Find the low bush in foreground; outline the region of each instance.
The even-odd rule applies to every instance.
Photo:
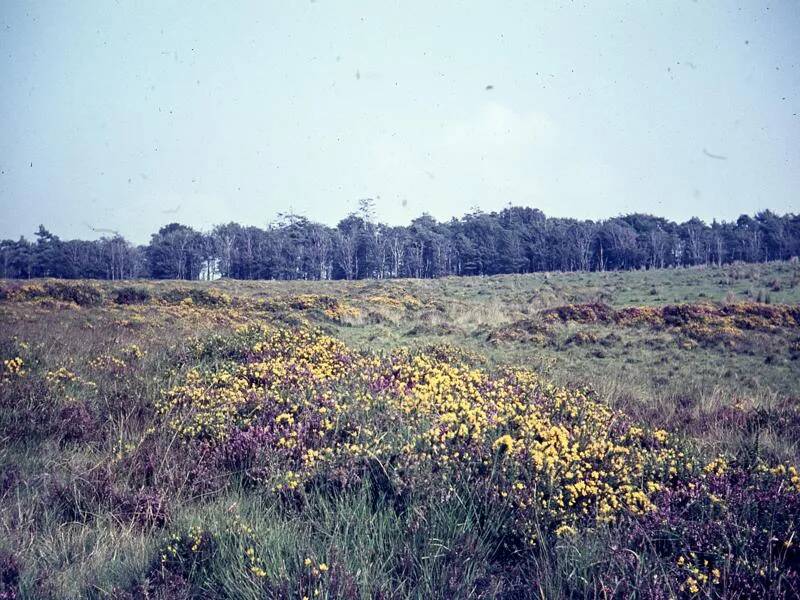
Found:
[[[211,528],[181,530],[160,549],[161,557],[145,575],[145,589],[179,585],[190,595],[283,597],[287,595],[335,597],[549,597],[562,596],[649,597],[795,597],[798,592],[797,518],[800,513],[800,478],[792,465],[734,464],[722,457],[705,457],[665,431],[644,429],[602,404],[586,391],[556,388],[524,369],[489,370],[469,364],[469,356],[444,347],[379,355],[358,353],[316,330],[247,327],[222,344],[216,339],[204,365],[188,370],[182,382],[166,391],[158,407],[163,430],[182,441],[172,451],[193,463],[187,479],[196,494],[218,493],[221,488],[242,490],[275,514],[269,522],[255,515],[256,526],[236,509],[216,515]],[[370,522],[390,531],[379,549],[371,548],[368,532],[337,531],[344,525],[370,529]],[[298,530],[298,536],[264,544],[286,528]]]

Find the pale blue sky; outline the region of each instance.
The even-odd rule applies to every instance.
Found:
[[[41,221],[62,238],[97,237],[88,227],[117,230],[138,243],[166,222],[179,221],[204,229],[231,220],[262,226],[288,210],[332,225],[356,207],[358,198],[374,197],[379,219],[400,225],[425,211],[444,220],[477,206],[489,212],[511,203],[538,207],[549,215],[596,219],[640,210],[683,221],[691,216],[731,219],[769,207],[780,213],[800,210],[800,2],[527,2],[195,2],[22,2],[2,0],[0,10],[0,237],[29,236]]]

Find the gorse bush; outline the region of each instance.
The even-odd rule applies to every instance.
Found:
[[[567,305],[541,311],[544,319],[558,319],[564,322],[591,323],[614,323],[629,326],[643,325],[680,327],[689,325],[708,324],[719,326],[731,326],[741,329],[770,330],[778,327],[795,328],[800,327],[800,305],[774,305],[747,302],[729,303],[719,305],[708,303],[689,303],[656,307],[650,306],[615,309],[603,303],[592,303]]]
[[[148,302],[152,296],[151,292],[147,288],[139,286],[125,286],[115,290],[114,295],[114,302],[125,305],[138,304],[144,304]]]
[[[173,288],[161,294],[161,298],[168,303],[185,303],[211,307],[229,305],[231,302],[231,297],[227,294],[212,289],[190,288]]]
[[[611,530],[633,554],[652,554],[668,566],[628,591],[659,598],[659,588],[687,594],[720,594],[728,590],[783,594],[798,589],[794,549],[800,480],[794,467],[737,468],[722,458],[706,459],[665,431],[641,428],[581,390],[555,387],[524,369],[487,370],[465,362],[466,356],[444,348],[428,352],[400,350],[383,356],[356,352],[318,330],[245,327],[229,340],[226,360],[207,369],[189,369],[183,382],[168,390],[157,407],[164,426],[183,440],[181,453],[203,448],[204,462],[194,473],[200,490],[204,479],[225,477],[259,488],[292,506],[304,506],[322,494],[342,494],[368,484],[379,493],[378,501],[400,512],[432,502],[444,505],[467,498],[475,508],[476,533],[499,514],[509,517],[492,541],[492,557],[506,568],[520,568],[538,549]],[[620,554],[609,576],[595,578],[592,590],[605,595],[625,587],[625,556]],[[215,353],[220,353],[220,339],[212,340]]]
[[[41,283],[26,283],[22,284],[5,282],[0,287],[0,300],[30,300],[38,298],[49,298],[69,302],[73,302],[78,305],[90,307],[101,305],[105,297],[102,291],[96,286],[90,283],[81,282],[45,280]]]
[[[746,332],[765,332],[792,331],[800,328],[800,305],[772,305],[748,302],[731,302],[723,304],[701,303],[689,303],[660,306],[634,306],[617,309],[600,302],[573,304],[542,310],[535,320],[525,319],[497,327],[488,334],[490,341],[533,341],[544,343],[551,340],[553,332],[552,326],[557,323],[591,325],[619,326],[632,328],[643,327],[668,331],[687,339],[702,343],[735,345],[743,339]],[[577,332],[566,343],[586,344],[593,333]]]
[[[104,296],[101,290],[93,285],[84,283],[62,282],[48,282],[45,286],[45,290],[48,296],[60,300],[73,302],[81,306],[98,306],[103,302]]]

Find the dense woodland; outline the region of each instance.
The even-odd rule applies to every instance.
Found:
[[[360,208],[332,228],[295,215],[283,215],[265,229],[233,223],[219,225],[207,233],[175,222],[153,234],[148,245],[136,246],[119,235],[93,240],[62,240],[40,225],[33,242],[24,238],[0,241],[0,278],[45,277],[115,279],[145,278],[196,279],[223,277],[242,279],[295,279],[432,278],[450,275],[486,275],[543,271],[604,270],[636,269],[784,260],[800,255],[800,215],[788,214],[780,216],[766,210],[752,217],[743,215],[734,222],[713,222],[709,225],[696,218],[680,224],[647,214],[634,214],[598,221],[546,217],[539,209],[511,206],[499,212],[474,212],[448,222],[439,222],[427,214],[415,219],[407,226],[389,226],[375,221],[370,201],[362,201]]]

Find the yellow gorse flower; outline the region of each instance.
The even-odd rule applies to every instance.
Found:
[[[4,371],[5,376],[9,376],[23,377],[26,373],[23,367],[25,363],[21,357],[14,357],[16,358],[8,359],[3,361]]]
[[[293,457],[269,480],[272,490],[294,492],[328,465],[364,458],[377,459],[394,454],[396,463],[409,471],[455,469],[463,473],[481,469],[497,472],[491,491],[515,507],[522,517],[532,511],[544,511],[558,527],[612,521],[622,512],[643,513],[654,510],[652,499],[666,479],[691,470],[692,460],[672,445],[668,433],[618,425],[618,414],[583,391],[556,387],[526,369],[502,369],[493,373],[466,365],[453,350],[422,352],[402,350],[383,356],[354,352],[339,341],[313,328],[282,329],[262,326],[241,327],[236,335],[249,340],[244,358],[208,372],[188,370],[182,383],[166,391],[156,408],[164,423],[186,440],[201,439],[223,444],[235,429],[245,429],[255,423],[272,428],[276,436],[272,451]],[[375,430],[365,425],[373,419],[374,414],[391,427]],[[707,472],[719,472],[725,465],[715,461]],[[259,416],[267,410],[273,416],[266,420]],[[320,301],[303,297],[302,304]],[[492,468],[493,459],[502,463]]]

